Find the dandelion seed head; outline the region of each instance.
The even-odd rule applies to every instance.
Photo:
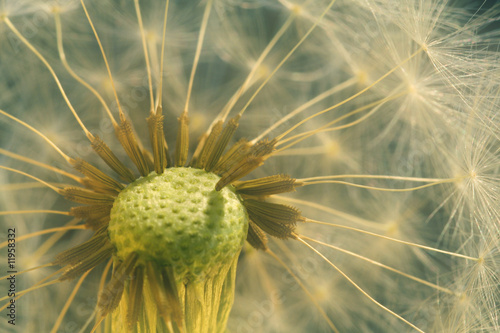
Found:
[[[116,198],[111,211],[108,231],[110,240],[117,250],[116,255],[123,260],[132,253],[139,253],[139,259],[144,261],[153,260],[163,265],[173,266],[178,279],[184,280],[199,279],[218,271],[221,264],[233,260],[235,255],[239,253],[244,242],[247,230],[247,215],[237,196],[228,188],[216,193],[213,188],[220,178],[215,175],[186,168],[176,168],[159,175],[151,174],[133,183]]]

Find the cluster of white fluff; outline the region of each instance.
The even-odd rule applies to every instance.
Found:
[[[227,327],[229,332],[332,332],[326,316],[339,332],[416,332],[415,327],[425,332],[500,332],[500,52],[500,6],[477,1],[415,0],[213,0],[190,101],[192,139],[201,135],[224,107],[232,106],[232,115],[245,108],[237,136],[250,139],[277,136],[320,111],[329,110],[304,122],[284,138],[310,131],[312,135],[269,158],[249,179],[285,172],[296,178],[347,175],[336,182],[306,186],[275,200],[300,208],[304,216],[313,220],[364,230],[373,234],[310,222],[299,226],[299,234],[327,243],[329,247],[303,239],[323,254],[334,266],[298,240],[271,241],[271,248],[286,264],[304,287],[276,260],[264,252],[245,247],[238,267],[235,304]],[[58,53],[54,12],[60,13],[65,55],[71,68],[101,93],[113,112],[117,110],[110,81],[94,36],[79,1],[67,0],[0,1],[0,109],[26,122],[49,137],[66,153],[107,169],[92,152],[81,128],[75,121],[49,71],[4,22],[6,16],[53,67],[74,107],[88,128],[102,137],[125,160],[100,101],[66,72]],[[166,139],[175,141],[177,119],[183,109],[206,1],[169,1],[164,72],[158,73],[165,0],[140,1],[155,88],[162,76]],[[148,145],[146,118],[148,114],[148,85],[141,36],[132,0],[85,0],[108,57],[119,97],[143,142]],[[19,299],[19,323],[14,329],[1,316],[1,332],[50,332],[73,286],[74,280],[34,291]],[[0,211],[67,209],[71,206],[52,191],[25,176],[0,169]],[[33,132],[0,115],[0,148],[70,171],[60,156]],[[57,253],[88,238],[89,233],[50,234],[18,242],[20,270],[50,262]],[[71,306],[57,332],[77,332],[93,313],[100,274],[89,275]],[[67,224],[70,218],[49,214],[0,214],[0,242],[8,228],[15,225],[19,236]],[[0,165],[24,171],[53,184],[66,184],[69,180],[47,170],[1,154]],[[44,268],[19,276],[19,290],[28,288],[57,269]],[[243,84],[242,92],[236,102],[229,103]],[[418,244],[450,253],[438,252],[413,245]],[[396,192],[379,189],[418,189]],[[388,176],[359,178],[355,175]],[[338,119],[324,130],[322,126]]]

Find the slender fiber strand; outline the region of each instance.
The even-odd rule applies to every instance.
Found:
[[[32,179],[44,185],[58,193],[60,192],[60,189],[36,177],[24,172],[11,168],[3,166],[0,165],[0,169],[2,169],[16,173],[23,175]]]
[[[300,235],[301,238],[307,240],[323,245],[352,256],[358,258],[375,265],[383,268],[400,275],[435,289],[452,295],[456,293],[447,288],[445,288],[435,284],[419,278],[407,273],[405,273],[399,270],[381,263],[372,259],[366,257],[358,254],[327,243],[302,235]]]
[[[303,183],[303,186],[308,185],[321,184],[325,184],[329,183],[334,184],[341,184],[349,186],[372,190],[382,191],[387,192],[408,192],[422,189],[446,183],[450,183],[455,182],[461,178],[462,177],[458,178],[446,179],[440,181],[436,181],[432,183],[419,186],[415,187],[407,188],[396,189],[392,188],[383,188],[371,186],[357,184],[349,182],[344,181],[326,180],[322,181],[310,182]]]
[[[316,27],[329,10],[332,7],[336,0],[332,0],[322,13],[307,32],[304,35],[289,52],[280,62],[276,67],[264,81],[257,89],[242,109],[239,114],[242,115],[254,99],[258,94],[274,75],[282,66],[289,58],[302,43],[303,43]]]
[[[165,45],[166,35],[166,30],[168,13],[169,5],[169,0],[166,0],[165,10],[164,14],[163,27],[162,44],[161,48],[160,65],[160,77],[157,89],[157,108],[161,107],[162,101],[163,80],[164,60]]]
[[[285,22],[279,30],[274,36],[262,52],[259,57],[255,62],[250,72],[243,83],[232,98],[230,99],[228,103],[223,109],[223,114],[221,118],[224,122],[227,117],[235,104],[239,99],[244,91],[249,87],[249,84],[259,67],[270,52],[292,23],[295,17],[295,13],[292,13]],[[216,122],[219,117],[218,117],[213,121]]]
[[[69,156],[62,152],[62,150],[58,147],[46,136],[42,133],[30,125],[0,109],[0,114],[1,114],[13,120],[22,125],[41,137],[43,139],[51,146],[69,163],[70,163],[71,159]]]
[[[45,234],[62,231],[71,230],[86,230],[85,226],[81,225],[77,225],[79,226],[69,226],[53,228],[45,229],[35,232],[21,236],[16,238],[16,242],[22,241],[23,240],[28,239]],[[7,240],[6,242],[4,242],[0,243],[0,248],[7,246],[8,242]]]
[[[43,268],[48,267],[50,267],[54,265],[51,263],[47,263],[49,264],[39,265],[41,266],[32,267],[32,268],[21,271],[19,271],[14,274],[19,275],[20,275],[28,272]],[[0,281],[8,279],[8,278],[12,276],[10,274],[2,277],[0,277]]]
[[[76,111],[72,105],[63,88],[55,72],[52,67],[41,53],[22,35],[12,23],[8,17],[5,17],[4,20],[6,24],[17,37],[38,57],[43,63],[50,72],[54,79],[66,103],[70,109],[73,115],[85,133],[88,138],[92,137],[91,133],[89,132],[79,117]]]
[[[51,333],[57,333],[58,330],[62,322],[64,317],[73,301],[77,293],[88,274],[92,271],[90,270],[89,270],[82,275],[76,284],[72,292],[68,298],[51,331]]]
[[[103,106],[115,129],[118,125],[107,104],[101,94],[94,88],[82,78],[77,74],[74,71],[69,65],[67,61],[66,56],[64,50],[62,32],[62,27],[59,13],[57,10],[54,14],[55,23],[56,27],[56,32],[58,51],[61,61],[63,65],[69,74],[77,81],[88,89],[100,102]]]
[[[141,12],[138,0],[134,0],[134,4],[137,16],[137,18],[141,35],[142,44],[144,52],[144,56],[146,64],[147,73],[149,90],[150,100],[150,104],[151,112],[154,113],[154,97],[152,80],[151,69],[149,58],[148,49],[147,47],[145,33],[142,18]]]
[[[93,32],[100,49],[108,74],[115,98],[119,112],[122,116],[123,112],[123,111],[120,104],[117,92],[112,75],[108,61],[101,42],[93,23],[88,12],[85,4],[83,0],[80,0],[83,9]]]
[[[82,178],[65,171],[52,166],[47,164],[42,163],[33,159],[17,154],[11,152],[4,149],[0,148],[0,154],[4,155],[17,160],[37,166],[41,167],[46,169],[57,173],[72,179],[78,182],[81,182]]]
[[[208,0],[206,5],[201,24],[195,55],[191,71],[188,87],[186,101],[184,111],[186,114],[188,113],[189,105],[194,79],[202,48],[205,34],[212,5],[213,0]]]
[[[351,86],[357,82],[357,77],[352,78],[347,80],[320,94],[289,113],[285,116],[281,118],[262,133],[257,137],[250,142],[254,144],[260,140],[265,136],[288,120],[304,111],[311,106],[330,96],[347,88]]]
[[[329,318],[322,308],[314,298],[303,283],[302,282],[284,262],[273,252],[269,249],[265,250],[269,254],[285,268],[288,272],[295,280],[311,300],[320,313],[322,317],[326,320],[329,326],[334,332],[339,333],[338,329],[337,329],[333,323]]]
[[[372,302],[384,310],[402,321],[419,332],[422,333],[426,333],[420,329],[416,326],[407,320],[388,308],[383,305],[377,301],[372,297],[358,285],[345,273],[341,270],[329,260],[322,254],[308,243],[303,240],[298,236],[296,236],[298,241],[302,243],[311,249],[330,265],[339,273],[351,284],[357,289]]]
[[[331,223],[324,222],[308,219],[306,217],[305,222],[318,224],[330,226],[332,227],[355,231],[358,232],[377,237],[399,243],[427,250],[452,256],[470,260],[477,261],[480,259],[473,257],[452,252],[438,249],[431,247],[418,244],[401,240],[386,236],[381,235],[360,229],[352,227]]]
[[[378,79],[371,84],[352,96],[328,108],[316,113],[313,115],[299,122],[293,126],[277,137],[278,141],[301,125],[311,119],[341,106],[356,98],[372,88],[380,82],[413,58],[424,50],[421,48],[415,52],[396,66],[383,75]]]

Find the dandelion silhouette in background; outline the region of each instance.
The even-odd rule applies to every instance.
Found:
[[[16,326],[3,317],[0,326],[6,332],[392,332],[491,332],[500,330],[499,315],[499,125],[500,89],[498,5],[490,8],[439,1],[247,1],[225,0],[191,1],[26,1],[1,1],[0,18],[1,209],[2,230],[16,229],[16,296],[2,296],[2,312],[15,300]],[[9,275],[2,277],[2,290],[8,290]]]

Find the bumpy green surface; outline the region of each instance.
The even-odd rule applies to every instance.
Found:
[[[139,260],[153,260],[163,265],[172,266],[178,278],[191,279],[201,277],[234,259],[241,249],[247,233],[248,219],[246,211],[236,194],[228,186],[219,192],[215,191],[215,185],[220,178],[216,175],[198,169],[186,168],[169,168],[160,176],[154,172],[135,181],[120,193],[113,206],[108,231],[111,242],[116,248],[118,258],[123,259],[132,252],[139,253]]]

